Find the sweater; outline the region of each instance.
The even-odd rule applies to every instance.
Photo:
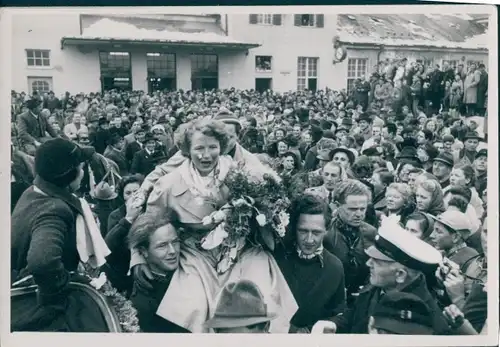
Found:
[[[345,291],[343,266],[339,259],[326,250],[323,251],[322,261],[317,257],[310,259],[305,259],[299,258],[297,252],[285,253],[284,251],[275,253],[275,258],[290,288],[299,307],[291,321],[292,326],[299,328],[303,328],[312,329],[313,325],[320,320],[330,320],[337,315],[344,311],[346,299]]]

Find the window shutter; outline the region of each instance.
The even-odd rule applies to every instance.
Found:
[[[301,16],[300,14],[296,14],[295,16],[294,14],[294,25],[297,26],[301,26]]]
[[[324,16],[323,14],[320,14],[316,15],[316,27],[321,28],[325,27],[324,26]]]
[[[249,23],[252,24],[257,24],[257,14],[250,14],[249,17]]]
[[[273,16],[273,25],[280,26],[282,21],[281,16],[281,14],[276,14],[274,15]]]

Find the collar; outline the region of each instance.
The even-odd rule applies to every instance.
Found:
[[[143,147],[143,148],[148,155],[151,155],[155,152],[150,152],[146,147]]]
[[[30,113],[34,118],[38,119],[38,115],[34,114],[30,109]]]
[[[33,182],[33,185],[46,194],[53,197],[58,198],[66,202],[81,214],[83,215],[83,211],[79,198],[72,194],[66,189],[57,186],[51,183],[43,180],[40,176],[36,176]]]
[[[466,245],[465,241],[454,246],[447,251],[446,252],[446,257],[449,258],[450,258],[460,251],[462,249],[468,246]]]
[[[316,258],[319,260],[321,267],[323,267],[324,266],[323,255],[324,248],[322,244],[314,253],[306,255],[303,252],[298,246],[296,248],[297,254],[300,259],[310,260]]]

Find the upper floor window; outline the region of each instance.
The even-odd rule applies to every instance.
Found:
[[[294,26],[308,27],[312,27],[323,28],[324,26],[324,15],[322,14],[298,14],[294,15]]]
[[[256,56],[256,61],[255,63],[257,72],[271,72],[272,70],[272,56]]]
[[[39,67],[49,67],[50,65],[50,51],[48,50],[43,50],[27,49],[26,52],[27,60],[27,64],[28,66]]]
[[[468,61],[467,62],[467,69],[469,69],[470,68],[473,63],[477,69],[481,63],[482,65],[483,63],[483,62],[479,60],[475,61],[477,60],[470,60]]]
[[[281,19],[281,15],[279,14],[250,14],[249,17],[249,23],[251,24],[272,25],[281,25],[282,20]]]
[[[454,70],[456,69],[458,64],[458,60],[443,60],[442,65],[443,65],[443,69],[444,69],[444,65],[447,64],[450,68]]]

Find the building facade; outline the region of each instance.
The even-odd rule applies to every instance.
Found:
[[[349,89],[355,79],[376,72],[381,62],[404,58],[428,65],[448,63],[453,66],[481,62],[487,64],[488,52],[486,43],[470,40],[485,33],[488,24],[483,15],[476,18],[450,17],[442,20],[423,15],[284,14],[180,15],[160,15],[108,16],[69,14],[16,15],[13,19],[12,76],[13,90],[31,92],[36,89],[45,92],[52,90],[57,94],[100,91],[113,88],[148,91],[171,89],[228,88],[285,91],[309,89]],[[334,38],[347,53],[342,59],[337,59],[333,44]]]

